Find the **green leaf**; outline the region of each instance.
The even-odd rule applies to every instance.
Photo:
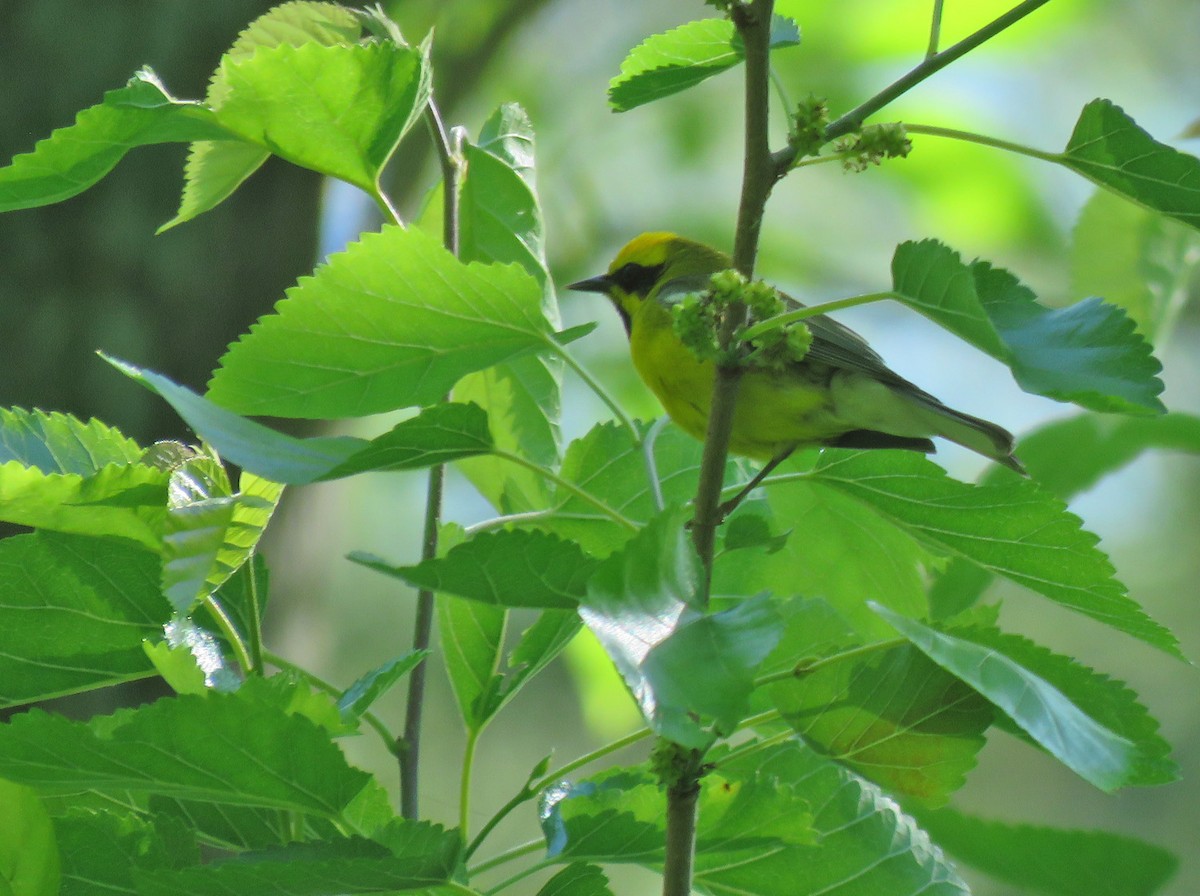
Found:
[[[437,603],[438,625],[445,664],[466,727],[471,731],[480,732],[500,707],[500,691],[502,678],[498,671],[501,660],[509,615],[507,609],[439,594]]]
[[[424,851],[405,851],[398,855],[380,843],[360,838],[293,843],[281,849],[259,854],[240,854],[236,861],[218,862],[175,870],[135,871],[138,892],[147,896],[174,896],[183,892],[197,896],[228,896],[241,893],[276,892],[307,896],[333,896],[337,894],[393,893],[407,891],[440,892],[440,885],[448,883],[456,868],[461,839],[457,834],[423,822],[407,823],[426,835],[418,840]],[[456,887],[445,892],[470,892]]]
[[[60,865],[58,848],[53,824],[49,815],[36,794],[28,788],[0,779],[0,890],[9,896],[58,896],[60,885]]]
[[[901,301],[1009,366],[1022,390],[1073,403],[1095,410],[1149,415],[1165,411],[1157,396],[1164,386],[1157,376],[1162,367],[1123,310],[1093,297],[1066,307],[1052,310],[1038,304],[1033,293],[1008,272],[979,260],[965,266],[957,253],[934,240],[900,244],[892,260],[893,286]]]
[[[1102,790],[1113,791],[1134,781],[1138,757],[1135,745],[1102,725],[1079,708],[1058,688],[991,644],[983,644],[929,627],[874,604],[872,608],[908,640],[935,662],[977,690],[1011,719],[1041,746],[1083,778]]]
[[[387,226],[336,255],[292,289],[275,314],[264,317],[227,352],[211,382],[209,396],[215,402],[239,413],[316,418],[359,416],[438,401],[464,375],[545,345],[552,331],[541,311],[541,292],[535,280],[516,266],[464,264],[420,232]]]
[[[231,139],[233,135],[219,125],[212,111],[199,103],[176,100],[169,95],[152,71],[145,69],[136,74],[125,87],[107,92],[101,103],[79,112],[73,125],[55,130],[49,137],[38,142],[32,152],[17,155],[8,166],[0,170],[0,212],[55,203],[79,194],[100,180],[133,148],[160,143]]]
[[[1126,201],[1116,194],[1098,189],[1082,209],[1074,230],[1071,251],[1071,290],[1073,295],[1102,295],[1108,300],[1126,309],[1141,331],[1153,339],[1160,333],[1169,332],[1176,317],[1188,301],[1189,287],[1200,264],[1200,233],[1148,209]]]
[[[571,443],[565,453],[560,475],[574,486],[600,498],[610,508],[635,521],[648,520],[661,510],[653,494],[644,448],[634,442],[628,430],[613,421],[595,425],[587,434]],[[559,486],[555,495],[553,507],[554,515],[538,521],[538,526],[576,541],[589,553],[602,556],[610,553],[630,538],[632,530],[618,523],[570,489]],[[694,498],[703,445],[674,426],[666,426],[653,441],[654,467],[657,471],[664,503],[681,505]],[[727,478],[740,467],[732,459],[727,466]],[[644,437],[649,426],[639,424],[639,434]]]
[[[157,671],[177,694],[202,694],[212,689],[230,692],[238,689],[243,682],[241,675],[223,655],[219,641],[208,631],[186,617],[176,617],[164,627],[166,639],[158,644],[147,640],[142,643],[145,652]]]
[[[1120,108],[1107,99],[1095,99],[1084,107],[1063,153],[1056,157],[1058,161],[1099,185],[1137,203],[1174,218],[1192,227],[1200,227],[1200,160],[1156,141]]]
[[[649,725],[659,734],[685,746],[705,747],[711,739],[697,715],[715,719],[720,729],[731,729],[749,697],[753,670],[773,648],[779,635],[777,621],[765,600],[742,605],[723,613],[703,615],[694,610],[699,595],[701,568],[684,526],[691,513],[674,507],[654,518],[620,550],[603,561],[587,583],[587,598],[579,613],[611,657]],[[691,651],[700,651],[704,659],[692,662]]]
[[[546,533],[523,530],[507,530],[481,534],[452,548],[442,557],[425,560],[414,566],[396,567],[358,557],[359,561],[378,570],[402,579],[414,586],[505,607],[559,608],[574,609],[585,595],[585,586],[597,563],[574,543]]]
[[[183,800],[155,795],[150,798],[149,807],[156,817],[172,819],[204,841],[234,851],[271,848],[285,845],[292,836],[289,820],[276,810]]]
[[[329,737],[306,718],[287,714],[261,699],[246,697],[240,692],[232,694],[211,692],[206,695],[168,698],[110,717],[98,717],[87,725],[33,709],[0,727],[0,774],[44,793],[155,793],[191,800],[294,811],[350,826],[352,805],[375,786],[368,775],[350,767]]]
[[[664,33],[653,35],[631,51],[622,64],[620,74],[611,81],[609,88],[610,105],[619,113],[682,91],[741,63],[744,58],[744,48],[732,22],[724,17],[694,21]],[[799,29],[793,21],[777,16],[772,19],[770,49],[797,46],[800,41]]]
[[[959,860],[1024,891],[1056,896],[1154,896],[1177,869],[1178,860],[1164,849],[1135,839],[1101,831],[1055,829],[1041,826],[1004,824],[970,817],[950,809],[919,814],[920,822],[938,842]]]
[[[372,704],[424,660],[429,656],[429,650],[413,650],[403,656],[391,661],[363,675],[342,693],[338,700],[338,707],[344,718],[358,718],[369,709]]]
[[[86,477],[97,473],[107,466],[137,464],[142,458],[144,449],[115,429],[95,420],[84,422],[65,414],[0,408],[0,464],[16,461],[26,467],[35,468],[45,474],[59,473]]]
[[[501,684],[500,693],[501,706],[513,697],[525,683],[548,665],[567,645],[583,625],[576,612],[548,610],[541,613],[532,625],[525,630],[507,660],[509,671]]]
[[[715,729],[722,734],[732,734],[748,712],[756,670],[777,645],[782,633],[782,622],[771,600],[764,594],[722,611],[703,616],[685,613],[676,629],[665,639],[652,646],[641,664],[641,672],[653,693],[659,715],[663,720],[663,735],[672,736],[666,727],[669,708],[686,707],[689,715],[715,719]],[[691,730],[690,724],[681,727],[685,733]]]
[[[152,371],[140,369],[120,361],[109,359],[115,367],[164,398],[177,412],[224,459],[274,483],[304,484],[372,471],[397,471],[423,468],[490,450],[486,419],[478,406],[446,403],[427,408],[413,418],[402,421],[385,434],[369,441],[347,436],[296,438],[276,431],[232,412]],[[266,509],[249,501],[247,508]]]
[[[463,146],[466,169],[459,196],[460,232],[459,256],[465,261],[519,264],[539,282],[543,291],[542,309],[547,322],[556,330],[562,325],[545,259],[543,217],[533,183],[534,133],[525,111],[515,103],[499,107],[483,126],[478,142]],[[524,356],[467,376],[456,385],[453,394],[458,401],[474,401],[487,411],[493,439],[499,448],[546,466],[557,466],[560,451],[561,361],[553,355]],[[500,512],[515,512],[544,507],[550,498],[546,481],[530,471],[497,457],[482,457],[465,462],[460,469]]]
[[[883,894],[921,894],[925,896],[967,896],[969,889],[929,837],[879,788],[794,742],[747,751],[726,761],[718,752],[712,756],[721,774],[738,780],[753,777],[776,781],[779,787],[795,788],[795,798],[801,797],[814,807],[815,843],[790,842],[781,848],[755,850],[735,862],[697,852],[696,884],[708,892],[738,893],[750,896],[794,896],[801,893],[846,896],[879,896]]]
[[[1029,471],[1039,484],[1060,498],[1066,500],[1090,488],[1107,475],[1118,470],[1148,450],[1163,450],[1200,454],[1200,417],[1178,412],[1155,418],[1131,418],[1083,415],[1047,424],[1022,439],[1021,456]]]
[[[62,859],[62,893],[89,896],[139,896],[133,877],[135,868],[166,868],[189,858],[177,844],[170,843],[159,827],[142,817],[131,814],[120,815],[110,811],[90,811],[75,809],[65,816],[55,818],[55,827]],[[195,852],[194,843],[189,851]]]
[[[877,653],[824,662],[770,688],[779,712],[809,744],[890,791],[930,805],[940,805],[964,783],[984,742],[984,733],[992,720],[991,706],[972,689],[907,644]]]
[[[246,141],[298,165],[348,182],[374,194],[379,174],[401,138],[422,113],[429,96],[428,66],[424,51],[387,42],[326,46],[318,43],[288,44],[258,47],[251,55],[223,58],[219,76],[227,92],[215,112],[220,124]]]
[[[158,637],[171,612],[159,589],[159,564],[157,556],[127,541],[39,532],[0,540],[0,706],[18,705],[150,676],[155,671],[141,648],[143,639]]]
[[[1056,654],[1018,635],[1000,632],[993,627],[973,626],[953,629],[954,634],[984,647],[992,648],[1056,688],[1090,718],[1136,747],[1135,760],[1126,783],[1130,786],[1154,786],[1172,782],[1178,778],[1178,769],[1170,757],[1171,747],[1159,734],[1157,722],[1139,702],[1137,696],[1121,682],[1094,671],[1068,657]],[[1022,730],[1008,718],[1000,717],[998,723],[1021,736]]]
[[[250,558],[282,494],[283,486],[248,474],[242,476],[248,490],[233,494],[224,470],[216,459],[201,455],[172,469],[167,520],[163,537],[163,591],[179,614],[189,614],[196,604],[210,596]]]
[[[608,880],[603,871],[597,866],[581,862],[569,864],[549,880],[538,892],[537,896],[612,896],[612,892],[608,885]]]
[[[347,45],[357,41],[362,29],[358,16],[352,11],[337,4],[294,0],[271,9],[248,26],[222,58],[231,63],[248,59],[259,49],[286,45],[297,47],[310,42],[326,46]],[[270,151],[257,145],[226,140],[196,142],[191,145],[185,169],[185,182],[180,208],[175,218],[160,228],[160,232],[208,211],[226,198],[269,157]],[[231,90],[225,66],[220,66],[214,74],[206,95],[206,102],[212,109],[219,109],[227,99]]]
[[[573,785],[565,782],[544,793],[538,812],[550,856],[560,860],[587,860],[603,862],[634,862],[655,867],[661,862],[664,848],[665,794],[648,767],[614,768]],[[701,780],[700,805],[696,835],[696,858],[714,864],[740,861],[747,856],[813,841],[812,816],[807,804],[790,787],[764,775],[729,776],[718,770]]]
[[[1060,604],[1142,640],[1178,658],[1183,658],[1174,635],[1146,615],[1114,577],[1112,565],[1096,545],[1098,538],[1082,528],[1079,520],[1056,498],[1039,489],[1035,482],[1008,475],[1001,484],[975,486],[953,480],[937,465],[911,452],[849,452],[826,450],[812,473],[812,481],[854,498],[942,555],[962,558],[1042,594]]]
[[[880,514],[870,503],[831,487],[819,478],[803,478],[770,489],[770,508],[778,526],[790,527],[792,535],[778,552],[771,554],[748,552],[717,558],[715,578],[744,594],[765,590],[778,595],[820,594],[865,640],[889,636],[890,630],[863,606],[863,597],[869,594],[899,612],[918,614],[926,608],[926,570],[938,561],[918,535]],[[787,461],[786,472],[810,471],[815,453]]]

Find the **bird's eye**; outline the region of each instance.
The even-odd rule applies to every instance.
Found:
[[[632,295],[647,296],[658,281],[664,269],[664,265],[647,266],[631,262],[626,264],[609,276],[611,282],[625,292]]]

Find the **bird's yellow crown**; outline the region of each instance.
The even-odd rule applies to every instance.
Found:
[[[680,239],[675,233],[664,231],[656,231],[643,233],[635,237],[620,250],[609,267],[609,274],[614,273],[628,264],[633,263],[648,267],[660,265],[667,261],[671,246]]]

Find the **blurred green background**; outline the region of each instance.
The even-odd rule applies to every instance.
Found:
[[[98,348],[201,388],[223,350],[352,224],[363,206],[308,174],[273,160],[217,211],[157,237],[153,231],[175,213],[184,147],[141,149],[94,189],[59,206],[0,216],[0,402],[100,417],[145,442],[187,434],[165,406],[94,358]],[[599,272],[620,244],[642,229],[671,229],[729,247],[740,175],[740,79],[734,72],[659,104],[614,116],[604,92],[625,53],[648,34],[711,12],[700,1],[656,0],[601,5],[579,0],[404,0],[389,9],[412,38],[435,26],[435,90],[449,121],[474,132],[498,102],[519,101],[538,131],[539,180],[552,267],[559,284]],[[759,272],[809,303],[887,287],[892,248],[901,240],[928,237],[1010,269],[1051,305],[1081,298],[1074,286],[1110,259],[1072,253],[1072,227],[1092,188],[1078,177],[1045,163],[933,138],[918,138],[911,158],[854,176],[821,164],[781,183],[769,207]],[[1194,74],[1200,10],[1193,0],[1057,0],[905,97],[885,117],[974,130],[1050,150],[1063,147],[1081,106],[1098,95],[1116,102],[1159,139],[1196,154],[1200,143],[1179,138],[1200,115],[1200,81]],[[1165,788],[1103,796],[1050,760],[1002,734],[994,737],[956,804],[990,818],[1119,830],[1168,846],[1181,856],[1181,870],[1165,892],[1178,896],[1200,893],[1200,689],[1195,670],[1013,588],[1002,591],[1005,624],[1128,682],[1162,723],[1185,780]],[[341,685],[407,648],[412,595],[342,559],[357,548],[402,561],[416,557],[422,478],[391,475],[291,491],[264,550],[273,572],[268,637],[274,649]],[[239,29],[271,4],[246,0],[0,0],[0,159],[7,161],[148,63],[178,97],[202,97],[207,76]],[[1139,602],[1178,634],[1189,657],[1200,657],[1200,465],[1194,457],[1146,455],[1074,502]],[[561,762],[636,725],[631,704],[584,644],[524,692],[482,738],[473,821],[480,825],[547,751]],[[836,116],[917,62],[927,43],[930,0],[849,0],[843,3],[793,3],[804,44],[776,56],[779,79],[793,101],[812,93],[827,97]],[[896,369],[956,407],[991,418],[1020,434],[1072,410],[1020,392],[1003,369],[897,308],[874,306],[841,316],[868,337]],[[628,365],[621,325],[598,297],[567,294],[561,298],[567,325],[599,318],[600,328],[577,346],[588,362],[643,417],[659,413]],[[437,820],[454,821],[462,742],[450,693],[438,667],[427,733],[424,810]],[[1160,349],[1170,409],[1200,413],[1197,314],[1192,306]],[[413,214],[436,177],[428,145],[417,133],[392,165],[392,193]],[[946,0],[943,47],[1008,7],[991,0]],[[605,412],[590,395],[568,382],[565,433],[581,435]],[[470,523],[486,512],[465,482],[451,477],[449,516]],[[394,782],[391,764],[364,738],[346,745],[354,760]],[[975,476],[977,460],[950,447],[940,458],[957,476]],[[500,831],[514,845],[534,835],[532,809]],[[399,690],[380,713],[399,728]],[[1010,896],[1016,891],[981,880],[979,894]],[[376,419],[340,427],[374,431],[386,425]],[[1191,241],[1190,261],[1200,261],[1200,240]]]

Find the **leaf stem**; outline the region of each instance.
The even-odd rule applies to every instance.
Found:
[[[255,672],[260,675],[263,673],[262,609],[258,587],[258,580],[254,568],[255,552],[251,551],[246,563],[249,579],[248,589],[249,593],[248,608],[250,617],[249,622],[248,643],[249,657]]]
[[[264,651],[264,660],[275,667],[296,675],[323,692],[339,698],[344,691],[317,676],[306,669],[291,662],[274,653]],[[374,714],[370,712],[362,713],[361,718],[373,728],[383,741],[389,752],[395,754],[396,738],[383,722]]]
[[[852,647],[836,653],[821,657],[801,660],[792,668],[764,675],[753,682],[756,688],[808,674],[821,668],[837,663],[856,659],[879,651],[892,649],[907,643],[904,638],[895,638]]]
[[[559,487],[593,506],[605,516],[622,526],[636,532],[639,526],[634,522],[609,506],[586,490],[560,476],[553,471],[521,456],[499,449],[493,449],[492,455],[523,467],[543,477]]]
[[[759,322],[746,329],[741,335],[742,340],[755,339],[767,332],[797,321],[852,307],[878,302],[883,300],[899,298],[898,294],[891,291],[884,291],[845,298],[817,305],[798,308]]]
[[[473,728],[468,731],[460,780],[459,803],[459,820],[460,836],[466,845],[468,834],[471,782],[475,752],[480,732],[478,728]]]
[[[204,599],[203,604],[213,616],[222,632],[233,648],[239,664],[246,675],[256,674],[256,666],[244,640],[233,621],[222,604],[216,599],[215,595],[210,594]],[[260,675],[262,667],[257,667]]]
[[[824,137],[826,143],[860,129],[865,120],[937,72],[1046,4],[1050,0],[1025,0],[1007,12],[952,46],[925,59],[903,76],[826,127]],[[796,161],[797,148],[789,146],[773,154],[776,178],[783,177]]]
[[[613,413],[616,418],[631,434],[634,444],[641,444],[642,439],[633,421],[603,384],[586,369],[565,347],[551,339],[547,339],[546,344]]]
[[[1048,152],[1013,142],[976,133],[930,125],[912,124],[906,122],[904,126],[906,131],[911,134],[920,134],[958,140],[1008,151],[1044,161],[1057,163],[1062,160],[1061,154]]]
[[[500,853],[469,870],[469,876],[473,878],[478,875],[508,862],[545,849],[545,842],[541,840],[533,840]],[[523,870],[516,875],[489,889],[488,894],[496,893],[508,886],[551,864],[551,860],[543,860]]]
[[[933,0],[933,6],[930,31],[930,37],[925,57],[927,60],[937,55],[940,37],[943,8],[943,0]]]

